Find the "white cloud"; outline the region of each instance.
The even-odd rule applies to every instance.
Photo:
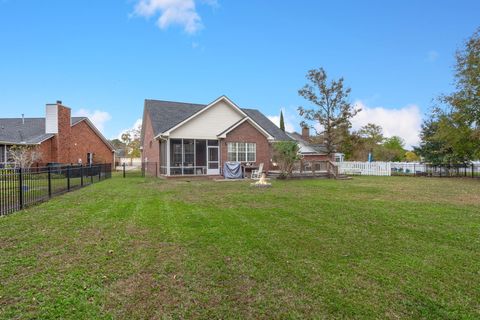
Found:
[[[116,138],[121,139],[122,134],[133,129],[137,129],[141,130],[142,124],[142,119],[140,118],[136,120],[133,125],[129,128],[124,129],[120,131]]]
[[[193,34],[203,28],[201,18],[196,9],[196,0],[139,0],[135,6],[134,11],[135,15],[147,18],[159,15],[157,22],[157,26],[161,29],[165,29],[172,25],[178,25],[183,27],[184,31],[190,34]],[[202,0],[201,3],[214,7],[218,7],[218,2],[215,0]]]
[[[94,124],[96,128],[102,132],[103,132],[104,127],[105,123],[112,119],[111,115],[108,112],[104,111],[96,110],[92,111],[87,109],[78,109],[80,110],[74,112],[73,115],[75,117],[87,117]]]
[[[438,52],[434,50],[430,50],[427,54],[426,60],[429,62],[433,62],[437,60],[439,56],[439,53]]]
[[[381,126],[386,137],[401,136],[405,141],[408,148],[419,144],[419,135],[422,119],[421,112],[418,106],[414,105],[408,105],[402,108],[396,109],[389,109],[382,107],[368,107],[362,101],[358,101],[354,104],[362,109],[352,120],[352,125],[353,129],[357,130],[361,127],[369,123],[374,123]]]
[[[285,129],[285,131],[290,132],[291,132],[295,131],[295,127],[289,119],[286,114],[283,110]],[[266,117],[280,128],[280,116],[278,115],[270,115]]]

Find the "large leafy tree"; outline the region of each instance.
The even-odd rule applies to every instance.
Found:
[[[465,46],[462,50],[458,50],[456,54],[455,79],[456,91],[450,95],[443,97],[444,101],[453,107],[454,111],[462,114],[461,120],[472,127],[476,131],[480,130],[480,27],[466,42]]]
[[[126,147],[126,152],[131,159],[136,158],[140,158],[141,154],[140,146],[141,148],[140,133],[141,132],[140,128],[135,128],[129,130],[125,132],[121,135],[121,142],[123,142]]]
[[[405,142],[401,137],[397,136],[393,136],[384,139],[383,143],[378,150],[379,154],[378,158],[384,161],[400,161],[404,160],[406,151],[405,148]]]
[[[480,158],[480,28],[466,42],[464,48],[456,52],[455,79],[456,91],[449,95],[443,95],[438,99],[439,105],[435,107],[430,117],[424,121],[421,134],[421,144],[416,150],[427,162],[441,163],[466,162]]]
[[[381,144],[384,140],[383,131],[382,127],[376,124],[372,123],[367,123],[369,124],[362,126],[358,132],[358,133],[361,137],[368,141],[372,146]]]
[[[315,105],[315,108],[309,109],[302,106],[298,108],[299,113],[304,119],[300,126],[306,126],[314,129],[318,135],[323,135],[328,154],[333,154],[336,150],[335,144],[338,137],[339,133],[336,129],[343,125],[349,125],[351,118],[361,111],[349,102],[350,88],[345,87],[343,78],[336,80],[328,81],[326,71],[322,68],[309,70],[306,77],[309,82],[303,88],[298,91],[299,95]]]
[[[438,135],[439,129],[439,120],[432,117],[425,120],[422,124],[420,134],[421,141],[419,146],[414,148],[415,153],[421,156],[425,162],[435,164],[439,164],[444,163],[446,158],[446,154],[451,151],[447,149],[445,141],[440,140]]]

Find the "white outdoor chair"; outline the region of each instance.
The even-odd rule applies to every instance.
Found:
[[[264,162],[263,164],[262,162],[259,166],[258,170],[252,170],[251,177],[251,179],[260,179],[260,178],[263,173]]]

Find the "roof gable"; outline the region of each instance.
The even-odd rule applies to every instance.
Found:
[[[264,115],[259,111],[255,109],[248,109],[240,108],[225,96],[222,96],[208,105],[156,100],[145,100],[144,111],[148,112],[155,137],[158,137],[162,134],[168,131],[172,131],[183,123],[187,123],[189,119],[192,119],[204,112],[207,107],[211,107],[222,100],[229,104],[238,111],[245,117],[247,117],[276,140],[293,140],[288,136],[273,123]],[[142,142],[144,133],[142,130]],[[224,132],[218,132],[219,135]],[[143,131],[144,126],[141,127]]]
[[[227,106],[231,108],[234,112],[238,113],[242,117],[248,116],[235,104],[229,99],[225,96],[221,96],[192,115],[186,119],[180,122],[174,126],[164,133],[167,136],[175,130],[179,129],[183,126],[187,125],[192,122],[198,120],[198,118],[205,114],[208,114],[213,108],[217,108],[222,105],[222,102]],[[230,111],[230,116],[236,116],[235,114]],[[223,120],[227,119],[225,116]],[[226,109],[222,109],[225,111]]]

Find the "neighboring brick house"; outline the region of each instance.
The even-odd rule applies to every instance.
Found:
[[[154,100],[145,100],[142,131],[142,161],[149,163],[155,163],[155,167],[148,165],[146,169],[166,176],[189,175],[222,175],[223,164],[228,161],[240,162],[247,166],[257,166],[263,163],[266,171],[270,168],[272,160],[272,144],[277,141],[292,140],[258,110],[240,108],[224,95],[207,105]]]
[[[307,162],[310,161],[317,161],[332,160],[338,162],[343,161],[343,153],[335,153],[329,156],[326,146],[324,144],[320,144],[312,143],[308,127],[304,127],[302,130],[302,134],[298,134],[297,132],[287,133],[287,135],[297,142],[299,147],[299,152],[302,156],[302,160]]]
[[[6,118],[0,119],[0,166],[5,166],[12,160],[9,155],[9,149],[14,145],[26,145],[35,146],[40,155],[39,163],[44,164],[52,163],[75,164],[114,163],[114,150],[110,143],[86,117],[72,117],[70,108],[63,106],[60,100],[55,104],[47,104],[46,109],[46,118]]]

